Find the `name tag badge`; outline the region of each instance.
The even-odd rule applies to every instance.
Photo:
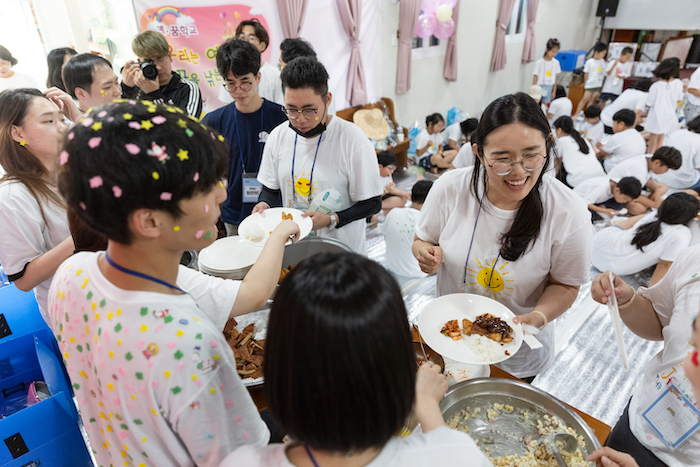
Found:
[[[262,183],[257,180],[257,173],[242,173],[242,201],[245,203],[257,203],[260,195],[262,191]]]
[[[700,412],[678,389],[675,385],[671,384],[643,413],[643,417],[665,444],[673,450],[677,448],[700,429]]]

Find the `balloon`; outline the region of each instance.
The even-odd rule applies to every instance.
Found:
[[[223,19],[227,18],[226,17],[226,12],[221,12],[219,16]]]
[[[431,37],[436,29],[437,23],[437,19],[433,13],[428,14],[424,13],[419,16],[415,31],[417,36],[421,38]]]
[[[421,10],[426,14],[430,13],[434,13],[441,4],[443,0],[422,0],[421,6]]]
[[[436,11],[436,17],[439,21],[443,22],[446,21],[451,18],[453,13],[451,7],[443,4],[443,5],[439,6],[437,10]]]
[[[455,25],[453,19],[449,18],[448,20],[444,21],[438,22],[433,34],[434,34],[436,38],[441,39],[448,39],[453,34],[455,29]]]

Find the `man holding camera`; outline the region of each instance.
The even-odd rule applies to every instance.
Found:
[[[189,115],[198,118],[202,110],[202,100],[200,91],[196,83],[180,77],[178,73],[172,71],[172,59],[167,41],[161,33],[154,31],[146,31],[137,35],[132,42],[132,49],[140,61],[128,61],[122,70],[122,94],[124,98],[132,98],[150,100],[157,104],[167,104],[179,107]]]

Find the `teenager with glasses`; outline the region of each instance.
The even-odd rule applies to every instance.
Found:
[[[284,110],[289,119],[289,125],[280,125],[272,131],[266,145],[258,179],[263,184],[263,191],[253,212],[260,212],[270,207],[279,206],[301,209],[313,220],[313,228],[319,236],[335,238],[345,243],[358,253],[365,254],[365,219],[380,211],[382,189],[376,164],[376,153],[367,137],[356,125],[327,114],[332,95],[328,90],[328,75],[324,66],[313,58],[299,57],[288,63],[281,74],[285,105]],[[335,211],[310,210],[313,200],[324,198],[333,200],[340,207]]]
[[[234,102],[208,114],[202,119],[203,123],[219,131],[225,138],[229,147],[228,196],[222,207],[221,218],[225,225],[228,235],[237,235],[238,226],[243,219],[249,215],[257,202],[261,187],[257,178],[265,144],[272,129],[287,120],[281,106],[260,96],[257,88],[261,78],[260,65],[260,53],[254,45],[248,42],[239,40],[229,40],[219,47],[216,58],[218,71],[224,79],[223,87],[232,98]]]
[[[556,154],[555,142],[546,118],[536,102],[528,94],[519,93],[498,98],[487,107],[473,137],[474,167],[449,171],[436,181],[424,204],[416,230],[413,252],[425,273],[437,272],[437,294],[470,293],[488,296],[505,305],[516,314],[515,321],[541,328],[538,338],[544,346],[535,350],[522,346],[518,353],[498,366],[516,376],[529,381],[550,366],[554,359],[554,338],[552,326],[547,325],[567,310],[575,300],[580,286],[589,280],[592,233],[590,217],[582,200],[556,179],[544,175]]]

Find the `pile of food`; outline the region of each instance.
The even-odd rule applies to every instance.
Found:
[[[565,425],[556,416],[544,415],[540,417],[525,410],[515,409],[512,405],[493,403],[491,407],[482,412],[481,408],[473,408],[468,407],[454,414],[447,422],[447,427],[469,433],[469,423],[479,418],[489,423],[494,423],[499,417],[508,416],[513,423],[521,425],[531,425],[533,434],[545,435],[560,432],[566,432],[571,434],[577,439],[579,449],[572,453],[562,450],[563,446],[558,445],[561,454],[568,467],[586,467],[590,465],[585,459],[583,453],[587,447],[583,436],[578,435],[575,430]],[[528,435],[518,438],[518,443],[522,446],[521,453],[508,453],[498,456],[493,456],[491,452],[493,446],[497,444],[512,444],[515,438],[512,434],[502,432],[497,429],[491,429],[488,436],[474,436],[476,444],[480,447],[495,467],[555,467],[559,465],[549,449],[538,443],[538,438]]]
[[[241,233],[242,237],[249,241],[253,243],[262,243],[266,239],[266,235],[264,229],[257,223],[250,223],[243,228]]]
[[[257,340],[252,337],[255,335],[255,325],[251,323],[240,332],[236,329],[237,323],[235,319],[231,318],[226,323],[223,333],[233,352],[236,359],[237,369],[237,373],[243,378],[261,378],[263,375],[264,340]]]
[[[461,331],[457,319],[446,322],[440,332],[446,336],[456,340],[460,340],[463,334],[467,336],[475,335],[484,336],[494,341],[498,342],[507,343],[513,340],[512,334],[513,330],[504,320],[491,314],[486,313],[476,317],[473,322],[467,319],[462,319],[462,326]]]
[[[287,268],[282,267],[278,283],[278,284],[282,284],[281,283],[291,271],[295,269],[296,265],[291,265]]]

